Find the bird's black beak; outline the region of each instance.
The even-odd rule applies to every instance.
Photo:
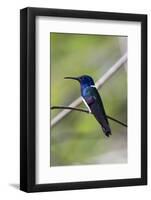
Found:
[[[78,77],[64,77],[64,79],[71,79],[75,80],[80,81],[80,78]]]

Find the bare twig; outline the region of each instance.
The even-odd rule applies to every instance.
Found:
[[[117,123],[122,125],[123,126],[128,127],[127,124],[124,123],[108,115],[106,115],[107,118]]]
[[[107,71],[95,84],[97,88],[101,88],[105,83],[105,82],[113,76],[123,65],[127,60],[127,54],[123,55],[108,71]],[[65,109],[62,111],[55,117],[51,120],[51,127],[58,123],[59,121],[72,111],[73,110]],[[83,98],[79,97],[68,106],[66,107],[70,107],[75,108],[81,104],[82,103],[82,99]]]
[[[52,111],[54,109],[66,109],[78,111],[88,113],[86,114],[90,114],[90,112],[88,110],[84,109],[75,108],[66,106],[53,106],[51,107]]]
[[[50,108],[53,109],[67,109],[77,111],[83,112],[89,114],[91,114],[88,110],[84,109],[75,108],[64,106],[54,106]],[[107,118],[117,123],[122,125],[123,126],[127,127],[127,124],[124,123],[108,115],[106,115]]]

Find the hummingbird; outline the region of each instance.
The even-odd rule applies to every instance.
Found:
[[[95,118],[99,123],[100,124],[105,135],[108,137],[111,135],[111,131],[107,117],[105,111],[102,100],[97,89],[96,88],[93,80],[92,77],[91,77],[87,75],[81,75],[83,76],[75,77],[65,77],[65,79],[72,79],[78,81],[80,84],[81,89],[81,93],[82,99],[87,108],[88,108],[89,112],[93,114]]]

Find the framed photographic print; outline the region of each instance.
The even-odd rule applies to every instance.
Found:
[[[147,185],[147,16],[142,14],[132,14],[99,12],[55,9],[39,8],[26,8],[21,10],[20,15],[20,119],[20,189],[27,192],[32,192],[62,190],[128,186],[137,185]]]

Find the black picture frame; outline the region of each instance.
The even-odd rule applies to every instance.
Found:
[[[127,186],[140,185],[147,185],[147,15],[139,14],[114,13],[108,12],[103,12],[68,10],[59,9],[37,8],[28,7],[21,10],[20,13],[20,189],[27,192],[36,192],[49,191],[81,189],[115,187]],[[35,74],[36,70],[35,61],[35,20],[37,16],[45,16],[64,17],[73,18],[96,19],[124,21],[137,22],[141,22],[141,178],[124,179],[116,180],[101,180],[97,181],[77,182],[64,183],[36,184],[35,180],[36,178],[36,169],[35,156],[36,152],[35,147],[36,143],[35,142],[36,131],[35,126],[35,107],[36,97],[35,90],[36,86],[35,82],[36,78]]]

